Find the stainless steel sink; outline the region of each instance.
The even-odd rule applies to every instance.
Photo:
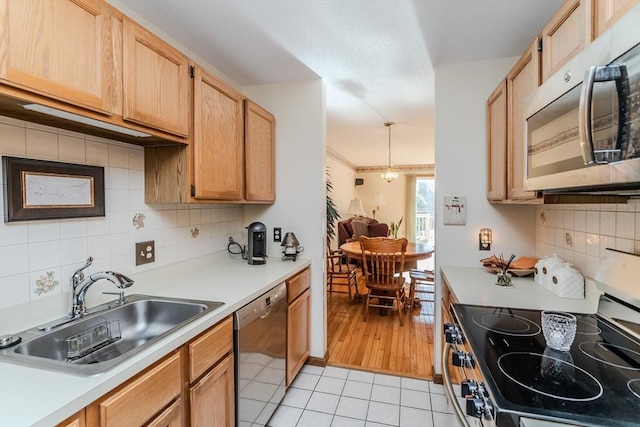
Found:
[[[0,350],[0,359],[7,361],[36,367],[88,376],[102,373],[116,366],[166,336],[192,321],[221,306],[223,302],[215,302],[154,297],[142,295],[127,296],[127,303],[118,306],[114,302],[95,307],[87,316],[70,321],[65,318],[51,324],[58,326],[46,331],[35,328],[16,334],[23,339],[20,343],[12,347]]]

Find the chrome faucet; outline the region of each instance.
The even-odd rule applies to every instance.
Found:
[[[93,258],[89,257],[85,265],[76,271],[71,278],[73,292],[72,293],[72,307],[70,315],[73,318],[82,317],[87,312],[85,298],[89,287],[98,281],[103,279],[111,281],[120,289],[119,296],[117,303],[122,305],[125,301],[123,289],[130,287],[135,281],[119,273],[108,271],[94,273],[85,278],[83,271],[92,264]]]

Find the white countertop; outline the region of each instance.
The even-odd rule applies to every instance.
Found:
[[[194,321],[106,373],[92,377],[84,377],[27,367],[0,361],[0,427],[41,426],[52,426],[72,415],[145,368],[273,287],[311,264],[311,260],[300,258],[296,261],[269,260],[265,265],[248,265],[246,261],[232,257],[224,251],[211,255],[134,275],[135,284],[126,294],[143,294],[156,296],[216,301],[223,301],[225,305]]]
[[[512,282],[514,286],[508,288],[495,285],[496,274],[482,267],[441,267],[442,277],[448,287],[459,302],[465,304],[544,310],[555,310],[579,313],[593,313],[597,311],[599,297],[601,293],[595,285],[593,280],[587,279],[585,285],[585,299],[562,298],[534,283],[533,276],[525,277],[513,277]]]

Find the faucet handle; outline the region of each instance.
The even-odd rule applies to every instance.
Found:
[[[75,290],[75,286],[76,286],[84,279],[84,275],[83,270],[90,266],[94,260],[92,256],[88,257],[86,262],[83,267],[80,268],[73,274],[72,279],[72,283]]]

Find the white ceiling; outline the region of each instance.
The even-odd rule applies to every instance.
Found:
[[[397,165],[434,164],[434,67],[442,64],[521,55],[563,0],[143,0],[110,0],[115,6],[138,15],[223,72],[241,86],[323,78],[326,86],[327,124],[327,147],[359,167],[387,165],[387,134],[384,122],[391,121],[396,123],[392,130],[392,164]],[[470,66],[469,79],[474,77]]]

